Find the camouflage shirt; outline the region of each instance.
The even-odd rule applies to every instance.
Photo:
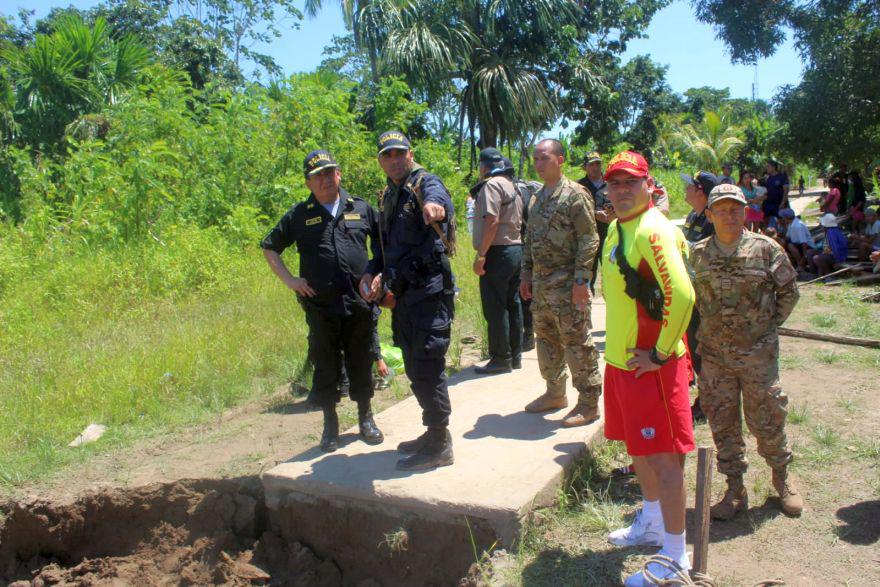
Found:
[[[793,310],[799,298],[795,271],[786,254],[773,239],[745,230],[733,253],[728,254],[723,251],[715,237],[706,238],[693,245],[690,259],[695,275],[696,304],[701,320],[698,336],[700,348],[718,353],[745,352],[765,344],[777,342],[777,327],[785,321]]]
[[[583,187],[563,176],[555,189],[550,193],[544,185],[531,201],[528,212],[528,220],[522,265],[523,279],[541,281],[542,285],[551,285],[545,280],[556,281],[568,281],[578,278],[590,281],[592,264],[599,244],[593,199]]]

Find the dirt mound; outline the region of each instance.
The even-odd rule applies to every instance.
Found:
[[[0,506],[0,584],[27,585],[201,585],[212,584],[235,585],[267,584],[276,585],[340,585],[343,579],[334,562],[321,560],[300,543],[288,543],[266,530],[267,514],[260,482],[255,476],[225,480],[190,480],[129,490],[111,490],[86,495],[69,504],[55,504],[43,501],[13,502]]]

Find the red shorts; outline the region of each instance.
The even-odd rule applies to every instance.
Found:
[[[662,453],[675,453],[682,454],[693,451],[695,446],[689,396],[689,373],[687,357],[673,357],[658,370],[644,374],[638,380],[634,375],[634,371],[626,371],[606,363],[604,381],[605,437],[610,440],[625,441],[630,456],[644,456]]]

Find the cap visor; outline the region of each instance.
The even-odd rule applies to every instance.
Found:
[[[410,147],[403,145],[389,145],[379,150],[377,154],[381,154],[387,151],[396,149],[399,150],[409,151]]]
[[[690,185],[696,185],[694,180],[693,177],[689,175],[684,173],[680,173],[680,178],[686,183]]]
[[[624,173],[631,176],[638,177],[649,177],[648,173],[639,170],[626,168],[618,168],[606,171],[604,178],[606,181],[614,175],[618,173]]]
[[[329,164],[325,164],[307,173],[307,176],[310,177],[328,168],[338,168],[340,165],[333,163]]]

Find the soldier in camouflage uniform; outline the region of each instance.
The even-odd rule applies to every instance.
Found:
[[[562,175],[561,167],[565,160],[561,144],[554,140],[544,140],[537,145],[534,153],[535,167],[545,184],[530,204],[522,264],[520,294],[525,299],[533,299],[532,309],[540,372],[547,383],[547,392],[526,406],[526,411],[538,413],[567,407],[565,363],[572,373],[573,384],[579,393],[578,403],[562,422],[565,427],[585,425],[598,419],[598,398],[601,393],[602,377],[598,368],[598,352],[591,338],[590,299],[589,286],[593,261],[599,245],[593,199],[583,187]]]
[[[715,227],[715,235],[693,245],[691,256],[697,301],[701,317],[698,339],[703,359],[699,379],[700,397],[711,428],[717,450],[718,470],[727,476],[728,488],[722,500],[710,508],[713,519],[728,520],[747,508],[747,493],[743,483],[743,475],[747,467],[740,412],[741,404],[748,428],[757,440],[757,451],[772,468],[774,486],[781,497],[783,510],[787,515],[800,515],[804,501],[797,493],[787,472],[792,456],[787,443],[785,431],[788,398],[780,387],[778,368],[779,345],[777,327],[786,320],[796,305],[799,296],[796,281],[796,272],[782,248],[770,238],[744,229],[746,200],[738,186],[724,184],[712,189],[709,200],[708,214]]]

